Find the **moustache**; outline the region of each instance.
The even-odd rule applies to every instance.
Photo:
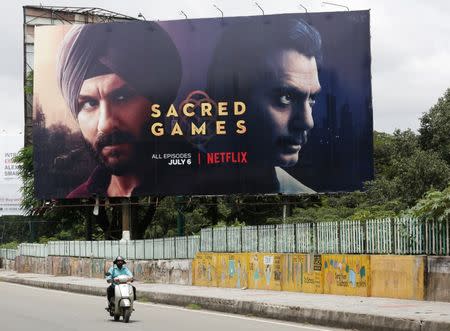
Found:
[[[298,145],[303,146],[307,143],[308,137],[308,131],[304,130],[306,131],[302,131],[297,134],[293,135],[280,137],[278,140],[278,143],[284,145]]]
[[[107,134],[103,134],[101,133],[98,135],[94,144],[94,147],[97,152],[100,152],[104,147],[113,145],[124,144],[128,144],[126,143],[132,144],[136,142],[136,140],[132,134],[122,131],[117,131]]]

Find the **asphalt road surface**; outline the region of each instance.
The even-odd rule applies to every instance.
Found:
[[[21,331],[25,330],[40,331],[72,331],[76,330],[85,331],[143,330],[148,331],[231,331],[275,331],[334,331],[343,330],[264,319],[200,310],[195,310],[178,307],[135,302],[135,309],[128,324],[121,322],[114,322],[104,309],[106,305],[106,298],[71,293],[30,287],[8,283],[0,282],[0,331]]]

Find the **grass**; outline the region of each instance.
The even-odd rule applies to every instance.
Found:
[[[189,304],[184,308],[195,310],[199,310],[203,308],[198,304],[192,303],[191,303]]]

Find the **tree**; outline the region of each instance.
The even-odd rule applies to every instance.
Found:
[[[39,201],[35,199],[34,182],[33,154],[33,146],[28,146],[21,149],[15,157],[13,161],[19,164],[19,175],[21,178],[23,184],[21,188],[22,196],[22,208],[27,215],[31,215],[36,208],[40,205]]]
[[[449,166],[450,164],[450,87],[433,107],[420,118],[421,125],[419,129],[420,135],[419,141],[422,148],[427,151],[431,150],[437,152],[443,160],[445,160]]]
[[[418,201],[416,205],[409,211],[414,216],[422,218],[428,221],[432,220],[436,220],[441,222],[450,221],[450,183],[443,191],[431,190],[426,193],[424,197]]]

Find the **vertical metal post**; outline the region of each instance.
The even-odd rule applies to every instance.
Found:
[[[341,229],[341,222],[339,221],[337,221],[337,228],[338,250],[338,254],[341,254],[342,252],[342,246]]]
[[[446,225],[446,251],[447,249],[446,255],[450,256],[450,234],[449,227],[450,223],[448,219],[447,218]]]
[[[295,223],[294,226],[294,253],[298,253],[299,252],[298,249],[298,242],[297,244],[298,240],[297,229],[299,225],[300,224]]]
[[[131,206],[130,202],[123,198],[122,203],[122,240],[130,240],[131,236],[130,232],[131,216]]]
[[[318,225],[315,221],[315,223],[312,223],[313,227],[313,232],[315,254],[319,254],[319,250],[318,229]]]
[[[278,230],[277,225],[272,226],[274,227],[274,238],[273,243],[274,249],[273,249],[276,254],[277,250],[277,232]]]
[[[228,226],[225,226],[225,246],[226,250],[224,251],[229,252],[228,245]]]
[[[391,219],[389,219],[390,223],[391,235],[391,254],[395,254],[396,241],[396,237],[397,231],[395,231],[395,225],[393,220]]]
[[[260,252],[260,245],[259,240],[260,242],[259,237],[259,225],[256,226],[256,230],[257,236],[256,235],[257,243],[257,252]]]
[[[242,254],[243,250],[243,226],[240,226],[240,251]]]

